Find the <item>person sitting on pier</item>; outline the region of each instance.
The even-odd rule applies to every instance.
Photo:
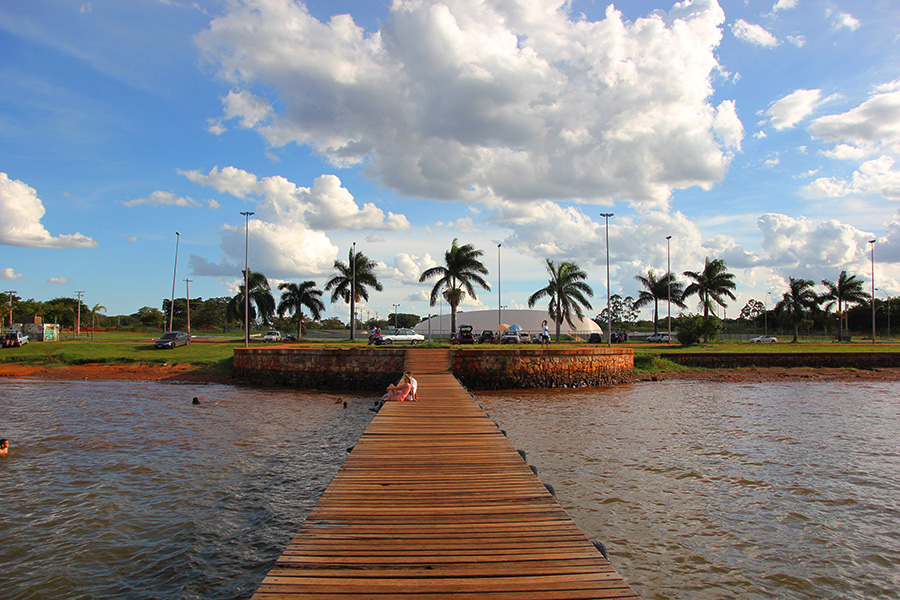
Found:
[[[416,379],[412,377],[411,371],[407,371],[404,375],[408,378],[412,387],[410,394],[411,398],[411,401],[418,401],[417,394],[417,389],[418,383]]]
[[[401,402],[405,400],[409,396],[413,389],[410,376],[404,374],[400,381],[397,385],[392,384],[388,386],[386,400],[394,399]]]

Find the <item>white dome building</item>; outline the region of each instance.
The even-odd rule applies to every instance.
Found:
[[[470,324],[476,337],[484,330],[504,331],[513,325],[519,325],[523,330],[533,334],[540,333],[542,321],[547,320],[551,336],[555,336],[555,323],[546,310],[504,309],[498,315],[498,310],[457,311],[457,326]],[[424,320],[415,326],[414,330],[428,338],[429,333],[435,337],[448,337],[452,335],[451,326],[451,314],[447,313]],[[574,329],[566,321],[562,322],[560,332],[586,338],[592,333],[603,333],[601,327],[590,318],[580,319],[573,315]]]

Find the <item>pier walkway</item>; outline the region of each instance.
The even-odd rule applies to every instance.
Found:
[[[299,531],[255,593],[254,600],[385,598],[453,600],[639,598],[588,540],[503,435],[450,373],[449,351],[418,349],[407,353],[406,366],[418,381],[419,402],[388,402],[377,414]]]

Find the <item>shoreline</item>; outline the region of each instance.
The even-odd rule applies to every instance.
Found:
[[[201,368],[190,365],[110,364],[92,364],[55,366],[0,363],[0,378],[12,378],[57,381],[106,381],[110,380],[201,383],[234,385],[242,382],[230,376],[212,373]],[[738,382],[805,381],[815,380],[876,381],[900,381],[900,368],[886,368],[866,370],[837,368],[792,367],[751,367],[746,368],[690,369],[682,371],[644,372],[635,374],[635,382],[650,382],[670,380],[686,380]]]

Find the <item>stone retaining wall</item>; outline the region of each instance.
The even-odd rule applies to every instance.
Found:
[[[234,376],[261,385],[284,385],[305,389],[325,389],[366,391],[373,390],[382,390],[402,377],[405,355],[405,349],[325,349],[289,348],[237,348],[234,353]]]
[[[801,367],[816,368],[848,368],[867,369],[900,367],[900,353],[874,353],[851,352],[815,353],[802,353],[661,353],[660,357],[684,366],[706,368],[775,367],[790,368]]]
[[[634,361],[633,350],[629,348],[552,349],[543,351],[539,349],[506,349],[488,350],[459,348],[452,352],[453,374],[468,388],[474,390],[529,388],[540,389],[608,385],[633,382],[634,377]]]

